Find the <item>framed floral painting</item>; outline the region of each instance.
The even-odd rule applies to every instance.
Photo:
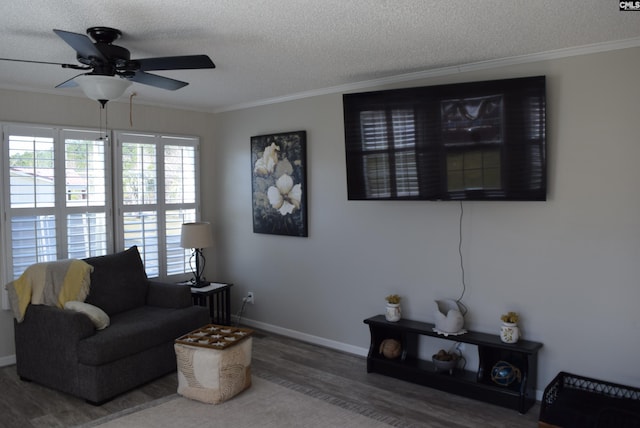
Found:
[[[253,214],[253,233],[260,233],[307,237],[306,168],[306,131],[291,132],[256,136],[251,137],[252,194]]]

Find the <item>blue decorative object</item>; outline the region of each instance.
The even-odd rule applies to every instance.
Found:
[[[503,386],[507,386],[511,385],[514,381],[521,382],[521,373],[519,369],[513,365],[508,362],[500,360],[496,363],[492,369],[491,374],[491,379],[497,384]]]

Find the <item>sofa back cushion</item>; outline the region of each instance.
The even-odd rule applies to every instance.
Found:
[[[90,290],[85,302],[99,307],[110,316],[145,305],[148,286],[147,277],[137,246],[133,246],[127,250],[113,254],[83,259],[94,268],[91,278]]]

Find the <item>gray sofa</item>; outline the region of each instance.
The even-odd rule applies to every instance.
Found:
[[[148,280],[136,246],[116,254],[84,259],[95,268],[91,276],[90,294],[84,302],[97,306],[109,316],[110,326],[102,330],[97,330],[89,317],[81,313],[44,305],[29,305],[23,322],[15,324],[17,371],[21,379],[35,382],[82,398],[94,404],[100,404],[124,392],[176,370],[176,359],[173,345],[175,338],[210,322],[207,308],[192,305],[190,288]]]

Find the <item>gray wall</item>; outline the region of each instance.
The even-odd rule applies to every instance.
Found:
[[[547,75],[549,190],[547,202],[464,202],[463,249],[467,287],[464,301],[469,308],[467,328],[498,334],[501,314],[509,310],[519,311],[525,338],[545,343],[540,355],[538,390],[542,388],[561,370],[640,386],[637,357],[640,353],[640,285],[640,167],[640,137],[638,132],[640,49],[628,49],[464,73],[401,84],[406,86],[538,75]],[[367,351],[370,336],[363,319],[383,312],[384,296],[392,292],[402,295],[404,316],[432,323],[435,299],[459,297],[462,288],[458,252],[459,204],[454,202],[360,202],[347,200],[341,94],[334,94],[222,113],[216,116],[215,199],[206,199],[205,211],[216,213],[218,277],[235,283],[234,298],[239,300],[246,291],[254,291],[256,303],[246,309],[245,317],[256,325],[361,354]],[[293,130],[307,130],[309,238],[297,238],[252,233],[250,136]]]

